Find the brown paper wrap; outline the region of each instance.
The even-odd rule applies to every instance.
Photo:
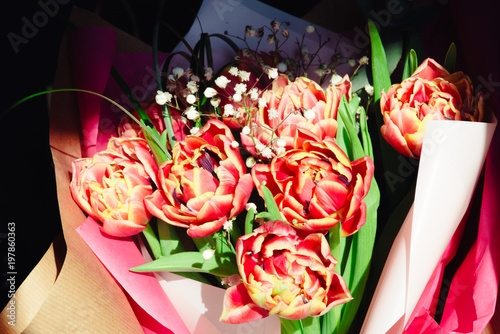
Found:
[[[76,93],[55,93],[51,96],[50,119],[50,143],[55,169],[58,200],[62,225],[62,234],[53,243],[41,260],[17,290],[14,298],[10,301],[15,301],[15,327],[8,324],[8,306],[1,312],[0,333],[111,333],[142,333],[143,331],[132,309],[125,293],[75,230],[85,219],[85,215],[72,198],[70,192],[71,162],[76,158],[81,157],[81,126]],[[69,62],[67,38],[64,38],[61,45],[58,64],[55,77],[54,88],[74,88]],[[78,27],[87,26],[111,26],[100,18],[89,12],[74,7],[70,21]],[[142,52],[151,50],[148,46],[121,31],[116,30],[119,35],[117,49]]]

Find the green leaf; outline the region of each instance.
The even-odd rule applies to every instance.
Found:
[[[375,178],[373,178],[368,195],[364,199],[367,206],[367,210],[366,221],[362,228],[353,236],[345,270],[343,276],[354,299],[347,303],[342,305],[342,318],[340,324],[339,333],[347,333],[352,324],[360,305],[364,292],[370,269],[377,228],[377,212],[380,201],[380,192]]]
[[[147,243],[149,246],[154,258],[157,259],[161,257],[162,253],[159,241],[153,229],[150,224],[149,222],[146,227],[142,232],[145,238]]]
[[[391,84],[390,74],[388,68],[386,55],[385,50],[383,45],[378,31],[374,23],[370,20],[368,20],[368,24],[369,28],[371,43],[372,61],[372,69],[375,103],[377,103],[380,98],[380,94],[383,90],[387,91]]]
[[[359,119],[360,131],[363,149],[364,149],[364,154],[371,157],[372,161],[374,161],[374,158],[373,147],[368,127],[367,122],[367,117],[366,112],[364,108],[360,108],[360,114]]]
[[[384,39],[385,43],[384,51],[386,55],[387,64],[386,64],[389,74],[395,73],[394,72],[401,60],[403,53],[403,41],[401,33],[395,33],[390,36]],[[362,66],[351,79],[352,91],[356,92],[364,88],[367,84],[373,85],[371,68],[367,66]]]
[[[444,65],[445,69],[450,73],[454,73],[455,72],[456,60],[456,53],[457,53],[455,44],[453,43],[452,42],[448,50],[445,58]]]
[[[303,333],[312,334],[317,334],[321,332],[321,325],[320,318],[318,317],[307,317],[301,320],[302,323]]]
[[[270,190],[263,184],[261,186],[265,201],[267,210],[271,216],[273,220],[283,220],[283,218],[278,207]]]
[[[411,49],[407,54],[405,61],[402,78],[402,80],[404,80],[412,75],[417,68],[418,66],[418,62],[417,55],[415,51],[416,50]]]
[[[340,102],[338,112],[342,120],[350,140],[350,145],[352,149],[352,159],[350,160],[355,160],[364,156],[365,156],[364,150],[358,137],[356,129],[351,116],[352,112],[345,96],[343,95]],[[353,96],[353,99],[357,99],[357,96]]]
[[[321,334],[334,334],[336,329],[338,325],[338,321],[335,320],[334,310],[335,308],[339,308],[339,305],[322,316],[321,317]]]
[[[184,248],[180,240],[177,232],[175,226],[169,224],[157,218],[157,226],[159,238],[159,241],[161,249],[161,255],[164,256],[170,255],[174,253],[178,253],[184,251]]]
[[[255,218],[255,212],[253,208],[250,208],[247,213],[245,220],[245,234],[249,234],[253,232],[253,225]]]
[[[292,320],[286,319],[279,317],[279,319],[281,323],[281,334],[303,334],[303,332],[301,320]]]
[[[377,167],[383,169],[385,178],[383,188],[386,192],[387,210],[391,210],[395,208],[401,199],[404,197],[411,187],[412,181],[411,175],[404,179],[396,186],[393,184],[388,184],[392,175],[398,176],[400,163],[398,159],[400,155],[382,136],[377,130],[381,161]],[[382,91],[387,91],[391,85],[390,75],[388,70],[384,47],[381,40],[377,28],[370,19],[368,22],[371,41],[372,61],[372,69],[374,92],[374,111],[377,127],[380,128],[384,123],[380,107],[380,99]]]
[[[274,218],[273,220],[273,215],[272,215],[268,212],[261,212],[257,214],[256,214],[255,218],[260,219],[262,218],[263,219],[267,221],[275,220]]]
[[[129,269],[134,272],[149,272],[158,271],[181,272],[198,272],[210,274],[223,277],[230,276],[234,274],[239,274],[235,264],[236,260],[229,257],[223,257],[216,254],[211,258],[207,260],[204,259],[201,252],[182,252],[163,257],[140,266]]]

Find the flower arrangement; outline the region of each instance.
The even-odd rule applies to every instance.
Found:
[[[355,113],[365,113],[359,97],[351,91],[350,76],[336,74],[331,65],[319,65],[315,72],[320,78],[318,82],[307,77],[307,70],[315,58],[300,44],[301,59],[295,61],[283,55],[278,40],[278,33],[286,39],[287,33],[276,19],[270,23],[268,43],[273,42],[276,49],[270,54],[246,48],[236,50],[235,58],[218,70],[203,64],[204,60],[192,55],[189,59],[194,68],[171,66],[158,87],[154,100],[135,102],[135,111],[126,113],[119,123],[116,135],[110,137],[106,148],[90,157],[74,160],[71,187],[73,198],[89,216],[102,223],[102,233],[115,237],[127,237],[142,234],[154,260],[132,271],[171,271],[227,289],[220,320],[229,323],[243,323],[277,314],[287,328],[300,328],[304,318],[315,317],[314,328],[325,327],[318,321],[330,322],[329,312],[353,299],[348,284],[341,275],[343,270],[362,271],[367,268],[353,261],[343,269],[339,268],[345,242],[367,224],[375,224],[378,198],[371,147],[366,122],[361,121],[364,134],[362,140],[356,129]],[[302,75],[295,75],[290,64],[297,64],[304,71]],[[246,27],[247,36],[262,38],[262,32],[255,34],[250,27]],[[320,84],[329,73],[331,81],[324,90]],[[312,26],[307,26],[306,33],[317,32]],[[364,253],[368,260],[371,252],[368,248]],[[346,328],[353,319],[346,316]]]
[[[246,25],[244,38],[230,36],[247,44],[247,38],[258,38],[257,48],[237,47],[228,36],[202,34],[191,54],[180,53],[191,65],[187,68],[175,65],[174,54],[158,60],[159,50],[153,50],[157,87],[147,98],[137,99],[117,73],[115,78],[134,106],[129,110],[98,93],[81,89],[65,89],[98,96],[114,104],[124,113],[114,133],[106,138],[106,148],[72,161],[71,196],[88,217],[97,222],[106,241],[135,240],[148,263],[128,268],[133,274],[169,272],[225,291],[219,321],[229,324],[242,324],[278,316],[282,333],[345,333],[357,331],[366,316],[363,333],[384,332],[372,319],[379,319],[384,288],[376,295],[365,317],[362,303],[369,295],[370,276],[378,273],[371,268],[377,235],[378,211],[383,192],[375,173],[395,157],[405,156],[420,165],[415,196],[408,194],[414,205],[406,217],[416,225],[418,221],[412,210],[425,211],[418,201],[428,161],[429,145],[427,141],[436,121],[485,124],[489,119],[481,94],[474,94],[472,82],[463,72],[454,72],[447,57],[444,67],[430,57],[418,64],[413,50],[406,56],[402,79],[392,85],[377,29],[370,23],[372,54],[353,61],[335,53],[330,64],[322,63],[317,51],[310,53],[307,46],[297,42],[299,58],[295,59],[284,52],[280,39],[289,39],[288,23],[274,20],[260,30]],[[403,314],[404,324],[393,332],[419,332],[426,301],[419,299],[436,293],[426,283],[438,279],[439,273],[431,271],[444,265],[448,251],[439,259],[449,241],[456,246],[461,239],[456,225],[450,224],[447,234],[423,286],[416,287],[417,301]],[[210,38],[221,38],[234,53],[221,68],[210,67]],[[370,64],[373,72],[373,83],[356,92],[352,88],[359,69]],[[472,175],[481,168],[494,128],[486,128],[485,149],[478,154]],[[372,138],[380,136],[392,149],[382,152],[379,163]],[[268,53],[258,49],[267,29],[270,33],[266,41],[275,48]],[[350,74],[339,75],[334,67],[343,61],[351,67]],[[317,30],[310,24],[305,33],[317,33],[320,50],[325,44]],[[392,253],[388,257],[383,277],[391,276]],[[378,123],[369,122],[371,108]],[[404,221],[400,233],[410,229]],[[81,236],[90,243],[82,226]],[[399,234],[392,247],[399,247]]]

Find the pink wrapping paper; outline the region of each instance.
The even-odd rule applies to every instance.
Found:
[[[138,247],[131,238],[114,238],[101,233],[100,224],[91,218],[87,218],[85,222],[78,228],[78,232],[100,260],[128,294],[131,298],[132,304],[140,322],[146,332],[162,334],[175,333],[190,333],[177,313],[173,304],[164,293],[153,273],[133,273],[129,269],[146,263]]]
[[[69,41],[70,54],[75,88],[93,91],[102,95],[108,83],[116,46],[116,32],[111,29],[102,27],[84,27],[71,34]],[[84,149],[86,156],[92,156],[97,152],[96,147],[99,127],[95,124],[99,124],[101,100],[103,99],[98,96],[85,93],[78,93],[78,101],[80,110],[84,110],[84,113],[80,113],[83,133]]]
[[[144,274],[132,273],[128,269],[145,263],[143,256],[131,238],[111,238],[100,233],[100,224],[89,218],[77,230],[92,250],[130,297],[131,304],[146,333],[190,333],[176,311],[172,303],[164,293],[158,281],[153,274]],[[137,96],[143,99],[155,86],[152,53],[121,53],[116,51],[116,34],[112,29],[103,27],[85,27],[70,35],[70,54],[73,73],[75,80],[75,88],[83,89],[102,94],[127,107],[127,101],[122,90],[110,74],[111,66],[115,67],[134,93],[142,92],[144,96]],[[78,97],[82,126],[83,151],[86,156],[90,156],[99,151],[105,149],[109,138],[116,133],[116,127],[123,114],[114,106],[100,97],[86,93],[79,93]],[[166,54],[159,54],[159,62],[164,61]]]

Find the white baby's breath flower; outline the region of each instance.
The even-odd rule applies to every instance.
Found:
[[[182,76],[184,73],[184,69],[181,67],[174,67],[172,70],[172,76],[173,74],[174,78],[178,78]]]
[[[282,72],[280,73],[284,73],[286,72],[288,67],[286,63],[284,61],[277,63],[277,71]]]
[[[242,133],[246,135],[250,134],[251,130],[249,126],[244,126],[242,129]]]
[[[214,97],[216,98],[211,98],[210,100],[210,104],[215,108],[217,108],[219,105],[221,101],[221,99],[219,98]]]
[[[273,119],[278,117],[279,116],[278,112],[276,108],[270,108],[268,111],[268,115],[269,119]]]
[[[318,67],[320,68],[316,68],[314,71],[317,75],[321,77],[322,76],[326,73],[326,70],[324,68]]]
[[[364,87],[365,90],[371,97],[374,93],[374,87],[369,84],[366,84]]]
[[[256,204],[252,202],[247,202],[249,203],[245,204],[245,208],[248,212],[251,208],[252,210],[253,208],[254,212],[257,212],[257,208]]]
[[[305,109],[303,113],[305,118],[308,120],[314,120],[316,116],[315,112],[311,109]]]
[[[232,141],[231,143],[231,147],[234,148],[238,148],[239,146],[239,145],[238,141]]]
[[[230,117],[234,115],[234,108],[232,104],[226,104],[225,106],[224,104],[224,109],[223,116],[228,117]]]
[[[213,77],[213,69],[210,67],[205,67],[205,70],[204,75],[206,80],[210,81]]]
[[[231,232],[231,231],[233,227],[233,221],[231,219],[227,219],[229,220],[226,220],[226,222],[224,222],[223,226],[223,230],[225,230],[227,232]]]
[[[339,84],[342,80],[342,76],[338,75],[340,74],[335,73],[333,75],[332,73],[331,79],[332,80],[330,80],[333,85]]]
[[[232,99],[236,102],[240,102],[242,99],[242,94],[240,93],[235,93],[232,97]]]
[[[238,76],[238,72],[239,72],[238,68],[233,66],[233,67],[230,68],[228,72],[230,72],[228,73],[234,76]]]
[[[199,112],[192,106],[191,106],[187,108],[184,113],[185,113],[186,117],[190,120],[195,120],[199,118],[200,116]]]
[[[238,73],[238,75],[242,81],[248,81],[250,78],[250,72],[242,70],[241,69]]]
[[[245,163],[248,168],[252,168],[256,163],[256,161],[254,157],[251,156],[247,158]]]
[[[217,91],[213,88],[211,87],[207,87],[209,88],[206,88],[204,92],[204,96],[208,98],[211,98],[217,95]]]
[[[260,99],[259,97],[258,104],[259,108],[262,108],[266,106],[267,105],[267,101],[266,99],[261,97]]]
[[[280,138],[279,137],[276,141],[276,145],[279,147],[285,147],[286,145],[286,141],[284,139]]]
[[[267,146],[261,151],[261,155],[265,158],[269,159],[273,158],[273,154],[272,150],[268,147]]]
[[[190,92],[194,94],[195,93],[198,91],[198,86],[196,82],[194,81],[189,81],[186,86]]]
[[[274,79],[278,77],[278,69],[276,68],[269,68],[267,72],[268,76],[270,79]]]
[[[311,25],[308,25],[305,30],[306,30],[306,32],[310,34],[314,32],[315,30],[315,26]]]
[[[223,76],[219,76],[215,81],[215,84],[219,87],[223,89],[225,89],[228,83],[231,82],[227,77]]]
[[[247,85],[243,83],[239,83],[237,84],[236,84],[234,88],[236,93],[240,94],[244,94],[247,90]]]
[[[254,37],[256,34],[256,30],[251,26],[247,25],[245,29],[245,35],[248,37]]]
[[[207,250],[203,251],[202,255],[204,259],[205,260],[209,260],[214,256],[215,250],[211,249],[205,249]]]
[[[276,155],[279,155],[286,152],[286,148],[284,147],[275,147],[274,150],[276,153]]]
[[[266,147],[267,146],[261,143],[262,142],[257,142],[255,145],[255,147],[258,152],[262,152]]]
[[[367,65],[369,62],[369,58],[366,56],[364,56],[360,58],[358,62],[359,62],[360,65]]]
[[[155,98],[156,103],[160,105],[163,105],[171,101],[172,97],[172,95],[171,94],[167,92],[163,92],[159,90],[158,90],[156,95]]]
[[[259,91],[256,87],[252,88],[249,92],[250,98],[255,101],[256,100],[259,98]]]
[[[349,58],[347,61],[347,62],[351,67],[355,67],[357,64],[356,60],[352,58]]]
[[[195,135],[199,132],[200,128],[198,127],[194,127],[190,129],[190,133],[191,135]]]
[[[190,94],[186,96],[186,101],[190,104],[194,104],[197,100],[195,95],[191,94]]]

